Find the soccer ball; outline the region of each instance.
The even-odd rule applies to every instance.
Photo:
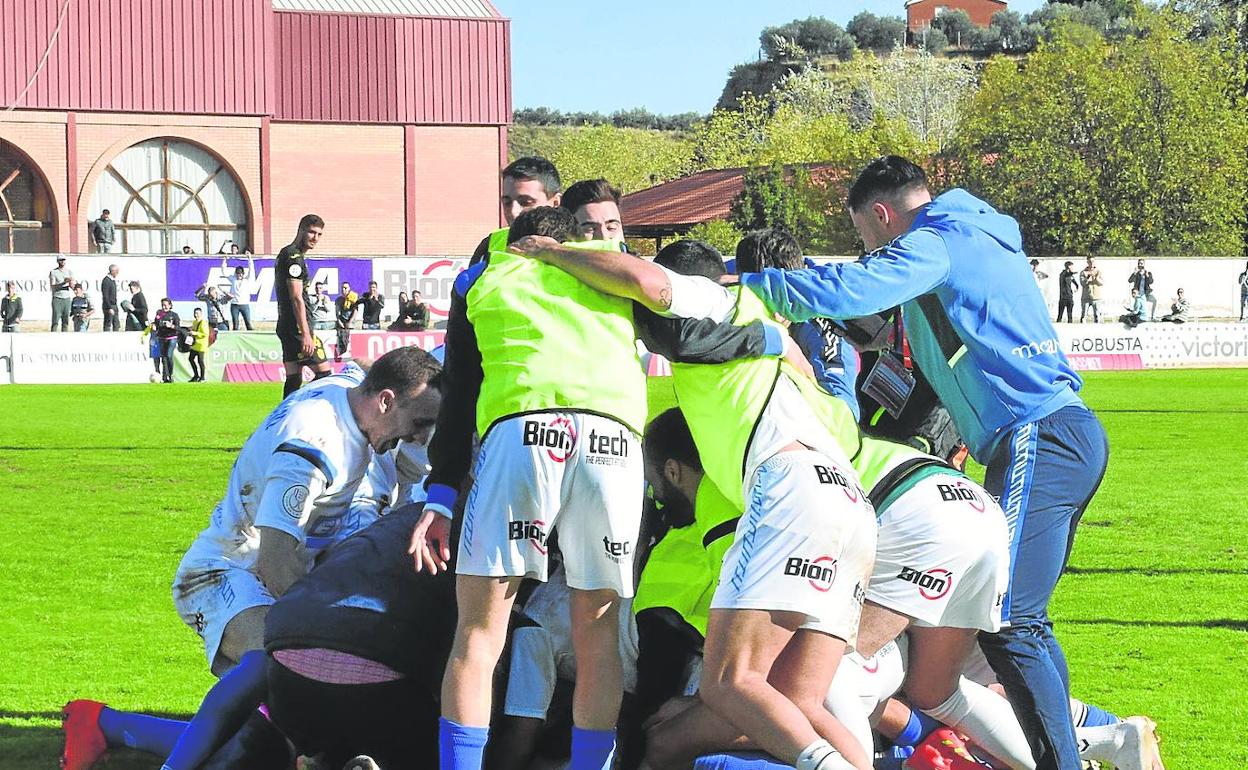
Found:
[[[160,377],[154,372],[149,375],[149,383],[157,383]]]

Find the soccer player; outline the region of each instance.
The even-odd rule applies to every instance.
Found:
[[[480,242],[474,251],[469,264],[474,266],[492,252],[505,251],[508,241],[508,229],[520,214],[533,208],[547,206],[560,207],[562,185],[559,173],[554,165],[545,158],[534,156],[518,158],[501,171],[500,205],[504,220],[508,226],[494,231]]]
[[[653,312],[638,316],[639,331],[648,348],[673,360],[674,385],[713,482],[744,514],[736,525],[737,536],[724,559],[720,584],[711,606],[700,699],[772,755],[803,770],[871,767],[865,746],[823,707],[823,699],[842,654],[854,643],[864,591],[874,555],[875,526],[870,507],[847,458],[857,450],[858,432],[848,409],[780,360],[782,331],[752,294],[732,291],[713,282],[724,274],[723,258],[707,245],[684,240],[662,250],[653,264],[615,252],[565,249],[547,239],[529,238],[512,248],[565,270],[596,289],[632,299]],[[777,335],[773,357],[706,366],[678,363],[681,317],[742,324],[760,319]]]
[[[1003,629],[980,637],[980,643],[1015,706],[1040,770],[1079,770],[1078,752],[1068,713],[1068,671],[1048,616],[1047,604],[1070,552],[1077,523],[1099,484],[1107,464],[1108,446],[1103,427],[1079,397],[1082,382],[1060,350],[1044,301],[1031,278],[1017,222],[961,189],[953,189],[932,200],[923,170],[903,157],[889,156],[870,162],[849,190],[849,214],[870,253],[865,260],[797,271],[768,270],[741,278],[741,283],[762,299],[770,310],[796,322],[812,317],[857,318],[902,304],[912,353],[967,443],[972,456],[988,467],[985,488],[1002,503],[1011,535],[1011,581],[1003,602]]]
[[[306,296],[311,281],[305,260],[306,253],[314,249],[322,236],[325,222],[315,214],[307,214],[300,220],[295,240],[280,250],[275,261],[275,286],[278,310],[276,330],[282,349],[285,376],[283,398],[297,390],[302,382],[302,370],[305,366],[313,371],[315,380],[325,377],[333,373],[322,343],[314,334],[311,304]]]
[[[357,366],[325,379],[283,401],[245,443],[231,473],[226,494],[214,509],[209,526],[196,538],[177,569],[173,586],[174,602],[183,620],[202,636],[209,665],[218,676],[240,661],[245,652],[261,648],[265,615],[276,598],[305,573],[319,552],[356,531],[347,525],[349,506],[374,452],[389,452],[400,440],[422,443],[433,425],[441,400],[441,368],[427,352],[414,348],[399,348],[380,357],[365,375]]]
[[[621,193],[607,179],[580,180],[573,184],[563,193],[561,205],[574,215],[582,240],[621,240],[625,237],[619,205]]]

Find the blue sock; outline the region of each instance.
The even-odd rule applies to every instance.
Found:
[[[1111,725],[1116,724],[1122,721],[1119,717],[1096,706],[1085,703],[1086,714],[1081,725],[1083,727],[1093,727]]]
[[[589,730],[574,726],[572,730],[570,770],[609,770],[612,764],[616,746],[616,730]]]
[[[439,720],[439,747],[440,761],[439,766],[441,770],[481,770],[483,763],[483,754],[489,733],[489,727],[464,726],[444,717]]]
[[[913,708],[907,725],[894,741],[895,746],[916,746],[934,731],[942,726],[940,722],[929,716]]]
[[[883,757],[876,759],[873,767],[876,770],[904,770],[904,764],[909,757],[912,756],[914,751],[912,747],[893,746]]]
[[[177,741],[188,723],[184,721],[161,718],[144,714],[117,711],[105,706],[100,712],[98,723],[109,747],[127,747],[162,756],[166,755]]]
[[[788,770],[790,766],[779,762],[765,754],[754,752],[735,752],[704,755],[696,759],[694,765],[694,770]]]
[[[169,754],[164,767],[170,770],[192,770],[202,764],[239,730],[264,699],[267,689],[267,655],[262,651],[254,650],[244,654],[240,662],[223,677],[209,690],[196,714]]]

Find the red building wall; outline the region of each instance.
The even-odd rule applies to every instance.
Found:
[[[69,3],[59,33],[44,68],[24,97],[19,98],[56,28],[61,3],[44,0],[2,0],[0,15],[0,107],[36,108],[100,111],[256,115],[269,113],[273,102],[268,24],[273,14],[268,0],[94,0]]]
[[[907,19],[907,27],[910,32],[918,32],[930,26],[939,9],[960,10],[966,11],[974,24],[983,27],[989,26],[993,15],[998,12],[1007,10],[1007,3],[1002,0],[916,0],[906,5]]]

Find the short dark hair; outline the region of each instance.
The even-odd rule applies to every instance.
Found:
[[[561,206],[570,212],[574,213],[583,206],[593,203],[611,201],[618,205],[621,197],[620,190],[614,187],[605,177],[591,180],[581,180],[569,186],[562,196],[561,201]]]
[[[1030,265],[1034,267],[1038,267],[1040,263],[1041,262],[1037,259],[1032,258],[1029,262]]]
[[[299,232],[303,232],[311,227],[325,227],[325,222],[321,217],[315,214],[306,214],[300,219],[298,227]]]
[[[422,385],[441,390],[443,367],[430,353],[416,346],[405,346],[389,351],[372,363],[360,387],[367,393],[378,393],[388,389],[400,394],[405,394]]]
[[[133,280],[129,282],[128,286],[134,288],[141,288],[139,281],[135,280]]]
[[[1064,263],[1064,267],[1070,267],[1074,265],[1073,261],[1067,261]]]
[[[738,244],[735,251],[737,273],[754,273],[766,268],[793,270],[805,268],[805,263],[800,244],[793,235],[783,229],[773,228],[750,232]]]
[[[565,209],[557,207],[543,206],[524,211],[517,217],[509,228],[508,243],[513,243],[520,238],[529,235],[548,236],[560,242],[574,239],[577,234],[577,224],[571,213]]]
[[[501,173],[501,177],[519,180],[536,180],[540,182],[548,197],[558,193],[563,189],[559,173],[554,164],[541,156],[525,156],[517,159],[505,167]]]
[[[172,299],[168,297],[163,297],[160,301],[161,305],[167,302],[172,305],[173,303]]]
[[[668,245],[661,250],[655,258],[654,263],[679,274],[700,276],[715,280],[726,273],[722,256],[715,248],[706,242],[695,240],[680,240]]]
[[[908,159],[893,154],[876,158],[868,163],[850,188],[847,202],[850,210],[857,212],[867,205],[881,198],[894,196],[900,193],[927,189],[927,178],[923,169]]]
[[[102,211],[102,215],[111,214],[110,210],[108,209],[103,209]]]
[[[673,407],[656,416],[646,427],[643,442],[643,456],[646,461],[661,467],[669,458],[701,471],[703,468],[698,450],[683,412],[677,407]]]

